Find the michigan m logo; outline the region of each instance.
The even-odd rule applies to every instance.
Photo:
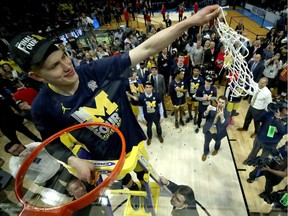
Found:
[[[153,101],[149,102],[151,101],[146,101],[147,108],[155,108],[156,106],[156,101],[155,100]]]
[[[85,121],[92,122],[105,122],[106,116],[108,117],[118,109],[118,105],[114,102],[111,102],[106,92],[102,91],[96,96],[95,97],[95,107],[97,108],[93,108],[85,106],[80,108],[74,113],[71,115],[75,118],[80,122],[87,122]]]

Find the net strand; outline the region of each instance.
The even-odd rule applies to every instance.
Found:
[[[253,75],[249,68],[247,63],[245,59],[248,56],[249,52],[248,48],[244,44],[249,41],[249,39],[239,34],[233,29],[228,25],[224,14],[223,7],[221,7],[222,16],[217,18],[216,27],[217,32],[220,37],[220,40],[225,48],[225,52],[223,68],[227,68],[230,74],[226,77],[231,80],[228,86],[231,92],[231,95],[234,97],[247,96],[245,95],[250,94],[254,91],[253,86],[254,86]],[[241,50],[244,51],[245,55],[242,55]]]

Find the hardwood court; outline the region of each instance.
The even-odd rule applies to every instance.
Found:
[[[256,35],[262,35],[259,37],[266,37],[266,35],[268,32],[268,30],[267,29],[262,27],[254,21],[249,17],[245,16],[237,11],[235,10],[228,10],[227,13],[226,20],[229,25],[234,29],[235,29],[239,21],[242,20],[245,28],[244,32],[246,32],[248,37],[251,41],[255,39],[256,39]],[[252,15],[251,18],[253,17]]]

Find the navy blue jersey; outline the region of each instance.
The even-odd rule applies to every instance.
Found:
[[[75,124],[86,122],[105,122],[117,126],[122,132],[126,140],[126,152],[130,152],[133,146],[138,145],[140,141],[145,140],[145,135],[133,115],[125,90],[125,81],[127,80],[129,71],[128,69],[131,63],[130,58],[128,54],[120,55],[102,59],[75,69],[79,77],[79,86],[74,95],[70,96],[64,96],[56,93],[47,86],[43,87],[39,93],[32,106],[32,112],[34,124],[43,137],[46,138],[60,130]],[[86,145],[91,154],[92,159],[118,159],[121,151],[120,137],[107,127],[93,127],[80,129],[71,133],[77,140]],[[56,143],[47,146],[48,152],[54,152],[60,148],[62,144]]]
[[[130,77],[126,83],[126,91],[127,91],[134,96],[139,97],[140,94],[144,92],[144,88],[141,80],[137,78],[136,80],[132,80]],[[130,98],[130,103],[135,106],[138,106],[139,102],[134,100],[133,98]]]
[[[215,87],[213,86],[211,86],[209,90],[206,90],[204,85],[198,88],[196,93],[196,97],[204,97],[202,96],[207,95],[213,97],[217,97],[217,91]],[[198,109],[200,112],[204,112],[207,109],[208,105],[211,105],[211,101],[209,100],[205,100],[207,101],[199,101],[199,105]]]
[[[178,68],[178,65],[176,63],[172,65],[170,71],[170,76],[172,76],[172,80],[175,79],[176,75],[175,77],[175,73],[177,70],[184,69],[185,73],[184,72],[184,77],[185,79],[190,75],[189,70],[189,69],[186,65],[182,65],[184,66],[180,68],[179,66]]]
[[[144,115],[146,121],[150,121],[159,120],[160,118],[159,106],[157,105],[161,103],[161,99],[158,93],[153,92],[152,95],[153,96],[147,97],[145,93],[141,94],[139,97],[139,106],[142,106]]]
[[[175,78],[174,80],[172,80],[169,87],[169,91],[173,105],[182,105],[186,103],[186,93],[177,91],[174,89],[177,87],[179,87],[183,89],[187,89],[186,82],[183,80],[179,81],[181,82],[176,82]]]
[[[200,76],[199,76],[196,78],[192,77],[194,76],[189,76],[191,77],[188,77],[187,81],[188,89],[188,93],[190,97],[194,98],[193,96],[196,94],[197,90],[199,87],[204,85],[204,81],[202,77]]]

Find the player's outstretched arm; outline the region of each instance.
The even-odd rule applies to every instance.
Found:
[[[204,8],[192,16],[174,25],[159,32],[145,41],[135,48],[130,51],[129,55],[131,59],[131,65],[133,66],[150,56],[160,52],[163,49],[169,45],[183,33],[184,31],[193,26],[201,26],[206,23],[215,18],[219,16],[220,10],[219,5],[212,5]]]

